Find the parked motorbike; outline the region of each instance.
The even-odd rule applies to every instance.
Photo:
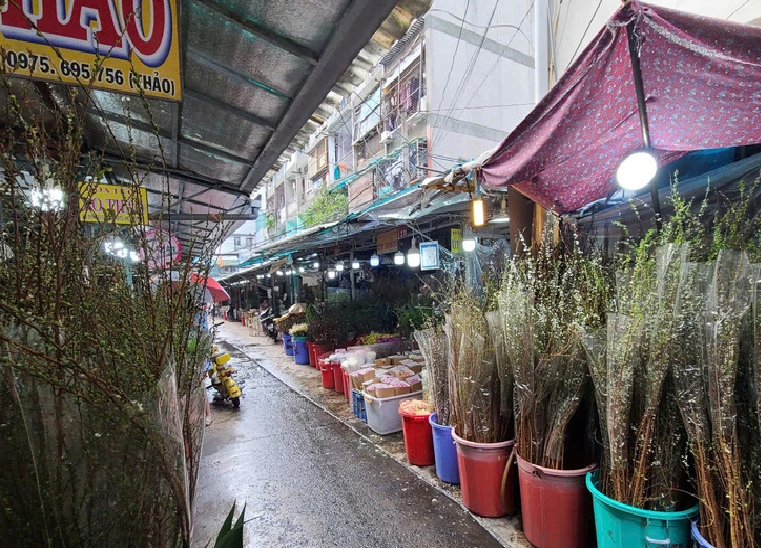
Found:
[[[235,371],[233,368],[226,365],[229,361],[231,357],[229,353],[218,348],[218,346],[214,346],[212,352],[212,367],[208,372],[211,382],[211,388],[216,390],[213,399],[215,403],[220,403],[229,400],[234,408],[239,408],[242,391],[232,376]]]
[[[269,337],[272,341],[276,343],[278,335],[275,325],[274,319],[275,319],[273,311],[271,306],[263,311],[260,315],[260,319],[263,331],[267,337]]]

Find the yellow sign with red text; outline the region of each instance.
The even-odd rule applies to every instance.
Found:
[[[95,185],[86,182],[81,184],[80,193],[80,220],[84,222],[112,222],[116,224],[137,225],[148,226],[148,212],[147,193],[145,188],[134,189],[130,187],[102,184]]]
[[[79,85],[176,101],[181,101],[180,57],[177,0],[6,0],[0,11],[0,65],[6,74],[53,82]]]

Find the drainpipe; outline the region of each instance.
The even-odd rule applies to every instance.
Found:
[[[539,103],[548,90],[548,0],[535,0],[534,5],[534,47],[535,55],[534,94],[535,103]]]

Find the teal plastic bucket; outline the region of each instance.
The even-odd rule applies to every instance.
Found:
[[[634,547],[651,548],[669,547],[674,548],[688,548],[692,545],[691,522],[698,516],[699,510],[697,505],[689,510],[670,512],[650,511],[632,507],[607,497],[597,489],[599,471],[587,473],[586,484],[593,497],[596,534],[599,548],[630,548]]]

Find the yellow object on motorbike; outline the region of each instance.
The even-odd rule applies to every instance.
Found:
[[[214,362],[219,366],[226,364],[231,358],[230,354],[227,352],[225,352],[219,355],[213,355]]]
[[[241,396],[242,392],[237,384],[232,377],[227,377],[227,376],[223,378],[223,384],[225,388],[228,397],[233,398]]]

